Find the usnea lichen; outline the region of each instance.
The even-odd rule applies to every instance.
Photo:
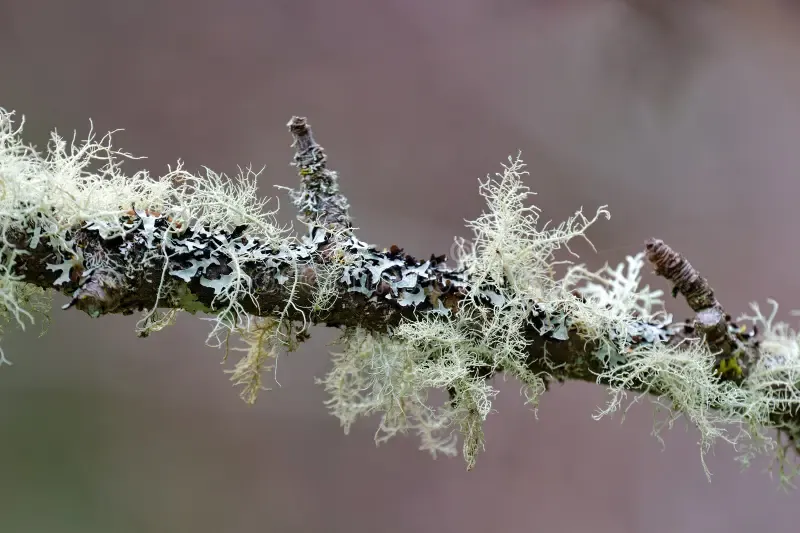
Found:
[[[480,189],[487,199],[488,212],[469,224],[476,234],[470,248],[462,240],[459,267],[469,281],[467,292],[455,313],[426,313],[412,321],[402,322],[389,336],[377,338],[364,331],[348,331],[343,341],[344,351],[334,357],[334,369],[323,382],[332,396],[331,407],[347,429],[359,415],[384,412],[378,439],[399,431],[416,430],[422,437],[424,450],[453,453],[454,431],[460,430],[463,440],[463,454],[469,467],[474,466],[476,453],[483,448],[482,426],[497,392],[485,378],[498,368],[520,380],[529,402],[536,404],[548,376],[532,373],[526,363],[528,341],[523,332],[529,327],[547,328],[554,339],[567,338],[569,329],[597,347],[594,352],[602,370],[596,379],[610,388],[611,400],[595,417],[599,419],[617,411],[633,390],[634,401],[648,394],[668,413],[654,428],[656,433],[684,416],[700,431],[701,462],[708,475],[704,456],[719,439],[745,450],[744,459],[772,447],[770,414],[797,411],[798,363],[797,336],[784,325],[774,325],[761,315],[751,318],[764,326],[766,354],[742,385],[720,379],[714,355],[701,339],[688,338],[678,345],[669,344],[665,327],[672,319],[663,309],[662,291],[640,285],[644,254],[628,257],[626,263],[592,272],[581,265],[570,266],[562,279],[553,277],[554,251],[567,247],[571,238],[584,237],[584,230],[606,212],[602,207],[591,220],[580,214],[549,230],[537,228],[539,211],[525,202],[530,193],[521,181],[523,165],[519,158],[511,160],[497,180],[483,182]],[[430,389],[448,390],[452,399],[441,407],[426,404]],[[531,319],[539,314],[547,319],[537,323]]]
[[[179,164],[165,175],[153,178],[145,170],[128,177],[121,169],[122,162],[133,157],[112,147],[110,134],[98,139],[91,130],[84,141],[67,141],[54,132],[45,155],[23,143],[21,136],[24,119],[15,127],[12,113],[0,109],[0,226],[4,237],[0,245],[0,290],[3,312],[12,316],[21,325],[31,316],[25,305],[32,292],[11,270],[16,254],[27,253],[10,245],[6,237],[13,231],[26,232],[31,250],[46,242],[56,253],[58,260],[47,268],[62,272],[55,286],[99,269],[117,269],[122,277],[134,274],[157,256],[169,258],[177,254],[196,254],[182,271],[163,271],[159,280],[157,305],[148,311],[137,327],[143,336],[173,322],[175,312],[162,313],[157,310],[158,302],[181,298],[182,283],[203,274],[203,269],[223,261],[233,272],[219,279],[200,278],[200,284],[212,288],[220,304],[214,314],[210,341],[220,344],[225,332],[240,327],[248,328],[250,318],[239,303],[244,296],[252,296],[252,283],[242,266],[257,261],[273,260],[276,270],[291,272],[296,261],[287,229],[278,225],[274,216],[277,210],[267,210],[269,200],[258,197],[256,183],[257,174],[248,169],[232,179],[207,169],[203,177],[189,173]],[[122,264],[109,264],[105,256],[88,254],[73,239],[72,232],[75,227],[87,227],[107,239],[134,234],[149,251],[145,256]],[[237,228],[243,228],[239,235],[249,237],[247,242],[226,238]],[[264,250],[282,246],[284,254],[267,258]]]
[[[444,441],[435,437],[435,431],[460,429],[463,439],[463,454],[469,468],[474,465],[476,454],[483,449],[482,424],[491,410],[492,398],[498,393],[485,378],[500,369],[520,380],[528,402],[534,405],[545,387],[543,377],[528,369],[525,330],[530,325],[535,306],[547,302],[553,311],[561,309],[568,298],[552,275],[553,254],[560,248],[568,248],[570,239],[584,236],[584,230],[608,212],[602,207],[590,220],[579,212],[560,225],[549,229],[538,227],[539,209],[526,201],[532,192],[523,184],[524,164],[519,157],[510,160],[501,173],[480,183],[480,189],[488,204],[488,211],[468,224],[475,234],[471,247],[460,245],[459,268],[469,283],[455,313],[426,312],[413,321],[401,322],[380,349],[393,354],[380,360],[391,360],[393,365],[373,367],[374,361],[363,357],[365,343],[374,344],[375,339],[366,340],[356,332],[346,335],[345,351],[334,359],[334,369],[324,383],[333,396],[333,410],[347,428],[356,415],[375,412],[394,413],[383,419],[381,432],[390,434],[413,428],[423,435],[423,448],[452,452],[452,434],[447,432]],[[445,406],[436,408],[424,404],[429,389],[447,390],[452,398]],[[406,371],[399,374],[398,365]]]
[[[290,122],[299,152],[295,156],[302,187],[290,194],[308,231],[299,237],[275,222],[276,209],[257,194],[256,173],[248,169],[232,179],[208,170],[196,176],[178,165],[160,178],[143,172],[128,176],[120,169],[130,155],[112,148],[110,136],[67,142],[55,133],[44,155],[21,142],[22,125],[14,126],[12,114],[0,109],[0,317],[24,325],[47,309],[45,293],[14,269],[21,255],[49,246],[53,260],[46,265],[57,289],[76,284],[70,305],[82,298],[103,304],[87,305],[83,310],[97,316],[114,310],[113,290],[158,264],[159,273],[147,279],[157,287],[154,306],[146,311],[136,328],[142,337],[172,324],[180,310],[210,314],[213,326],[207,342],[229,348],[232,334],[245,342],[244,354],[229,371],[244,400],[251,404],[264,387],[263,377],[283,350],[293,350],[306,338],[311,323],[328,321],[343,328],[331,371],[320,381],[331,396],[327,405],[347,431],[360,416],[381,414],[377,443],[399,433],[417,432],[424,448],[434,454],[457,454],[458,441],[469,469],[482,449],[484,423],[497,393],[491,379],[500,372],[518,379],[527,402],[535,408],[550,379],[564,379],[565,370],[551,361],[546,346],[531,365],[531,339],[537,335],[548,342],[584,346],[583,365],[610,389],[610,402],[596,416],[598,419],[623,408],[627,395],[655,397],[668,414],[656,427],[670,426],[682,415],[698,428],[704,455],[718,439],[743,448],[745,462],[757,451],[775,450],[783,481],[789,480],[787,446],[797,446],[800,425],[791,421],[800,409],[800,335],[775,319],[777,305],[767,317],[754,305],[754,315],[741,317],[762,330],[758,356],[744,371],[736,354],[720,361],[703,339],[684,335],[679,343],[660,291],[641,286],[644,254],[628,257],[625,263],[595,272],[556,258],[575,238],[587,239],[585,230],[610,213],[602,206],[589,218],[579,210],[561,224],[540,224],[540,210],[528,201],[533,193],[522,181],[527,172],[520,157],[510,158],[501,172],[478,183],[488,207],[467,226],[474,233],[470,241],[457,240],[457,267],[448,267],[443,256],[418,261],[397,247],[381,251],[354,236],[336,173],[326,168],[325,151],[312,138],[304,118]],[[401,317],[387,327],[352,318],[369,304]],[[115,253],[76,240],[76,227],[121,244]],[[259,309],[259,287],[266,283],[280,287],[281,300],[269,309]],[[350,316],[349,324],[336,324],[336,312]],[[24,246],[11,243],[8,236],[24,236]],[[565,275],[557,277],[556,266],[568,263]],[[211,296],[200,303],[197,286]],[[0,366],[8,361],[0,350]],[[777,444],[770,432],[780,431]]]

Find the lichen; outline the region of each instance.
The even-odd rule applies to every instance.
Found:
[[[188,172],[181,163],[158,178],[141,171],[131,176],[122,173],[122,162],[133,157],[112,147],[110,135],[69,142],[54,133],[44,155],[21,142],[22,123],[15,127],[12,112],[0,111],[0,317],[24,326],[49,308],[42,292],[14,270],[22,254],[48,246],[46,273],[56,288],[70,290],[73,304],[94,316],[118,310],[126,282],[140,277],[157,286],[155,301],[136,326],[143,337],[173,324],[180,310],[210,314],[209,344],[246,352],[229,371],[244,400],[251,404],[264,387],[263,376],[283,350],[294,350],[308,335],[308,325],[326,320],[345,294],[348,301],[380,305],[395,320],[384,327],[346,324],[330,371],[321,382],[330,395],[327,404],[347,431],[359,416],[382,414],[375,441],[413,430],[430,453],[456,454],[459,435],[468,469],[484,446],[483,427],[497,392],[491,378],[500,372],[518,379],[527,403],[535,408],[548,380],[564,376],[545,350],[533,366],[530,360],[532,330],[548,342],[592,347],[579,362],[585,374],[598,369],[597,381],[608,386],[611,398],[596,419],[626,408],[626,398],[653,395],[667,415],[654,426],[656,434],[684,415],[700,432],[701,460],[717,440],[727,441],[742,450],[745,463],[757,452],[774,451],[782,481],[789,482],[788,449],[798,447],[800,425],[794,423],[800,410],[800,334],[776,319],[777,303],[768,317],[753,303],[754,316],[742,316],[763,331],[755,360],[740,350],[720,358],[702,338],[683,337],[676,345],[660,292],[640,285],[644,254],[628,257],[625,263],[594,272],[556,257],[559,252],[573,254],[569,244],[609,212],[602,206],[589,218],[579,211],[558,225],[540,224],[540,209],[530,203],[522,158],[510,158],[501,172],[478,183],[488,208],[468,225],[473,239],[456,239],[456,268],[449,267],[444,256],[416,259],[396,246],[382,250],[358,240],[351,228],[346,199],[340,194],[337,174],[327,168],[325,152],[315,143],[303,118],[290,122],[298,150],[295,160],[302,186],[290,195],[307,230],[301,236],[278,224],[269,199],[257,195],[257,173],[248,168],[232,179],[207,169],[201,175]],[[259,295],[277,287],[283,299],[273,309],[258,309]],[[120,244],[112,253],[85,236]],[[566,275],[557,279],[554,267],[567,263]],[[9,242],[11,234],[27,243],[22,248]],[[247,345],[230,347],[234,335]],[[191,286],[206,295],[201,304]],[[0,349],[0,366],[8,361]]]
[[[397,434],[413,431],[421,437],[421,448],[430,452],[435,456],[440,453],[453,456],[456,452],[456,437],[453,425],[456,419],[467,415],[448,403],[438,406],[429,405],[428,400],[434,386],[423,369],[426,356],[409,345],[390,336],[376,335],[359,328],[352,328],[345,331],[339,341],[342,351],[332,354],[333,369],[323,379],[319,380],[331,397],[326,403],[332,412],[340,421],[347,434],[357,418],[374,414],[381,414],[381,419],[375,438],[380,443]]]
[[[662,290],[651,290],[649,286],[641,287],[641,272],[644,265],[644,253],[628,256],[625,263],[621,263],[614,268],[607,264],[597,272],[588,271],[583,265],[571,265],[560,283],[565,292],[574,291],[580,298],[570,299],[568,307],[572,323],[580,335],[597,346],[594,354],[601,362],[603,368],[613,368],[624,362],[628,357],[626,353],[635,338],[651,343],[667,340],[660,326],[671,323],[672,317],[663,310]]]
[[[744,315],[738,320],[749,320],[763,331],[759,349],[760,357],[749,369],[748,375],[739,383],[721,378],[724,371],[743,373],[736,360],[724,360],[722,366],[718,365],[715,355],[701,339],[688,338],[679,345],[669,345],[660,341],[650,345],[642,345],[630,351],[625,362],[608,369],[598,376],[598,381],[608,384],[611,395],[610,403],[596,414],[596,419],[611,414],[621,407],[624,400],[635,388],[634,401],[647,394],[654,394],[667,416],[653,427],[657,435],[663,427],[671,427],[678,418],[685,416],[700,432],[701,460],[716,440],[728,442],[741,452],[740,461],[747,464],[755,455],[772,452],[777,460],[782,483],[788,484],[797,472],[796,465],[786,450],[790,447],[797,451],[797,428],[782,421],[775,415],[797,414],[800,409],[800,335],[785,323],[775,321],[777,302],[770,300],[774,311],[768,316],[763,315],[756,303],[750,304],[755,313],[751,316]],[[786,445],[776,442],[771,434],[775,429],[790,442]],[[703,467],[709,477],[710,473],[703,459]]]
[[[68,141],[54,132],[44,155],[22,141],[23,120],[15,126],[12,113],[0,108],[0,230],[5,237],[13,231],[29,234],[32,249],[46,243],[55,253],[55,260],[47,268],[60,273],[54,284],[58,286],[77,280],[84,286],[94,273],[104,270],[117,272],[122,278],[134,276],[159,258],[172,259],[180,253],[187,257],[184,269],[168,272],[169,261],[162,261],[165,269],[159,279],[156,305],[145,313],[136,330],[145,335],[172,322],[173,314],[158,311],[159,302],[176,297],[169,292],[182,285],[171,282],[174,277],[184,283],[202,274],[212,264],[223,264],[230,268],[230,274],[212,279],[202,276],[199,282],[215,291],[213,327],[208,339],[218,344],[227,331],[239,326],[246,327],[250,318],[239,303],[244,297],[252,297],[253,286],[245,271],[245,264],[267,260],[273,261],[277,271],[293,272],[297,259],[290,243],[289,228],[278,226],[274,215],[278,209],[266,210],[271,199],[258,196],[256,181],[259,174],[248,169],[231,178],[207,169],[199,176],[185,170],[180,162],[163,176],[153,177],[143,170],[130,176],[121,171],[123,162],[132,156],[113,147],[111,133],[98,139],[91,129],[86,139]],[[31,318],[20,295],[25,292],[18,276],[12,274],[11,267],[17,254],[23,253],[3,239],[0,243],[0,265],[2,309],[23,326],[23,320]],[[83,250],[73,237],[74,228],[82,228],[96,232],[105,240],[124,237],[121,251],[126,261],[114,264],[100,252]],[[282,247],[283,253],[267,259],[263,251]],[[149,251],[143,256],[128,255],[143,248]],[[238,230],[239,238],[229,241],[226,236]],[[101,306],[94,313],[108,311]]]
[[[265,318],[254,318],[245,326],[235,328],[234,332],[238,334],[241,340],[246,344],[245,348],[235,346],[228,349],[245,352],[232,370],[226,370],[235,386],[241,387],[240,397],[247,403],[254,404],[260,391],[266,389],[263,385],[263,376],[264,372],[273,368],[271,361],[277,361],[282,350],[287,349],[291,351],[297,348],[296,336],[297,332],[290,322],[282,322],[270,317]]]
[[[539,210],[526,201],[532,193],[523,183],[524,164],[519,157],[511,158],[501,173],[480,183],[481,194],[486,198],[488,210],[467,225],[475,232],[471,247],[460,241],[457,272],[461,273],[463,294],[453,312],[441,312],[442,306],[421,310],[413,321],[404,321],[387,336],[378,338],[362,332],[346,332],[343,352],[334,356],[334,369],[323,382],[332,396],[330,407],[347,428],[357,416],[384,411],[380,434],[385,436],[415,428],[423,437],[423,448],[453,453],[453,432],[458,429],[463,439],[462,452],[469,468],[474,466],[477,453],[483,449],[483,422],[491,411],[492,400],[498,391],[486,379],[500,369],[520,380],[527,402],[535,406],[545,387],[545,375],[531,371],[526,363],[528,342],[525,332],[533,316],[546,313],[535,309],[549,308],[553,317],[571,297],[553,277],[554,252],[562,248],[569,250],[569,240],[584,236],[584,230],[608,212],[602,207],[590,220],[579,211],[558,227],[538,227]],[[371,292],[376,280],[387,280],[400,305],[417,305],[425,301],[425,292],[411,287],[429,275],[430,264],[404,269],[400,258],[378,257],[367,269],[367,275],[350,278],[372,281],[363,288]],[[451,398],[443,407],[425,404],[430,389],[447,391]],[[563,331],[564,321],[552,327],[553,332]],[[356,273],[357,266],[347,269],[347,276]],[[398,274],[384,275],[394,268],[399,268]]]

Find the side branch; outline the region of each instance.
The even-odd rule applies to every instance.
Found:
[[[689,262],[686,258],[672,249],[659,239],[648,239],[646,243],[647,258],[654,265],[656,274],[662,276],[674,284],[673,295],[682,294],[696,315],[691,325],[704,339],[717,359],[716,368],[724,377],[738,381],[747,377],[750,368],[755,365],[758,359],[757,343],[750,342],[752,335],[742,340],[741,332],[736,324],[731,324],[731,316],[727,314],[716,298],[709,284]]]
[[[293,145],[296,149],[293,165],[297,167],[301,178],[301,188],[293,194],[294,204],[302,214],[303,219],[309,224],[317,223],[329,228],[350,230],[351,224],[347,199],[339,191],[338,178],[336,172],[327,168],[327,156],[324,150],[315,140],[305,117],[294,116],[287,125],[294,139]]]

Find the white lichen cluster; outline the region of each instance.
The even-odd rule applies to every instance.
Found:
[[[538,226],[539,210],[527,201],[532,192],[523,184],[524,162],[519,157],[510,159],[503,172],[480,183],[480,189],[488,204],[488,211],[469,224],[474,233],[471,247],[461,242],[460,264],[470,283],[456,313],[429,312],[412,321],[403,322],[384,339],[359,331],[348,331],[343,342],[344,351],[335,357],[333,372],[323,381],[333,397],[331,404],[333,411],[347,428],[357,416],[378,412],[385,413],[379,433],[388,436],[400,431],[417,430],[423,437],[423,448],[450,453],[454,451],[453,431],[458,429],[463,437],[463,454],[469,467],[474,465],[476,455],[483,447],[482,424],[489,413],[496,390],[483,376],[498,368],[521,381],[526,398],[534,407],[544,388],[542,376],[533,373],[526,365],[527,350],[526,328],[533,327],[534,309],[537,305],[551,316],[566,317],[567,303],[573,299],[553,276],[554,253],[562,248],[568,249],[570,240],[584,236],[584,230],[608,212],[602,208],[589,220],[579,211],[565,222],[552,228]],[[447,390],[453,398],[440,407],[427,405],[430,390]],[[550,327],[564,328],[565,318]]]
[[[649,286],[641,287],[641,272],[644,265],[644,253],[626,257],[626,264],[620,263],[614,268],[607,265],[597,272],[590,271],[582,265],[571,266],[561,281],[562,290],[575,292],[582,298],[569,300],[568,309],[571,324],[578,329],[582,338],[598,345],[593,355],[602,361],[604,367],[613,368],[626,359],[626,354],[634,338],[643,338],[648,344],[665,339],[659,325],[671,323],[671,316],[663,311],[662,290],[651,290]]]
[[[741,453],[739,460],[747,465],[756,455],[774,452],[782,484],[789,484],[797,471],[796,457],[786,453],[789,448],[797,446],[800,429],[777,421],[775,417],[786,414],[796,416],[800,409],[800,336],[785,323],[774,321],[778,305],[772,300],[773,312],[766,318],[755,304],[750,304],[755,312],[753,316],[742,315],[738,320],[749,320],[760,329],[762,338],[759,348],[760,357],[741,384],[720,379],[715,356],[701,338],[688,338],[678,344],[666,344],[661,339],[626,350],[618,360],[610,360],[597,380],[608,385],[611,398],[608,404],[595,415],[595,420],[607,416],[621,408],[625,411],[640,399],[650,396],[665,415],[654,423],[654,434],[660,439],[661,429],[671,428],[678,419],[685,418],[698,430],[700,438],[701,461],[706,474],[711,478],[704,457],[716,441],[728,442]],[[774,437],[775,428],[782,430],[777,442]],[[780,444],[783,437],[791,437],[794,441]],[[629,404],[623,405],[630,394],[633,398]],[[733,359],[731,365],[739,365]]]
[[[770,431],[779,426],[784,436],[800,441],[800,427],[789,427],[777,417],[800,410],[800,334],[775,319],[777,304],[767,317],[753,304],[754,316],[742,316],[761,328],[760,357],[741,384],[719,378],[716,357],[700,338],[669,344],[666,329],[672,318],[663,312],[662,292],[641,286],[644,254],[628,257],[625,264],[594,271],[570,263],[560,279],[555,273],[558,251],[572,252],[569,244],[609,211],[602,207],[588,218],[580,210],[559,225],[540,224],[540,210],[528,202],[532,193],[522,181],[526,173],[521,158],[510,158],[502,172],[479,183],[488,210],[467,225],[474,233],[471,241],[458,240],[457,269],[451,271],[440,260],[418,261],[398,253],[379,252],[344,229],[311,227],[308,234],[298,238],[276,223],[274,213],[257,193],[256,174],[249,170],[230,180],[209,170],[197,177],[179,166],[156,179],[143,172],[125,176],[120,164],[131,156],[111,147],[111,136],[68,142],[54,133],[44,155],[21,142],[22,123],[15,127],[11,112],[0,111],[0,317],[23,325],[47,308],[44,291],[23,282],[12,268],[22,251],[9,243],[9,235],[26,235],[29,250],[46,243],[59,258],[47,268],[60,273],[55,285],[87,276],[93,269],[106,268],[130,276],[152,257],[185,257],[180,269],[164,270],[157,281],[159,300],[189,311],[208,311],[186,287],[192,279],[215,292],[211,343],[227,346],[230,333],[238,333],[247,346],[230,374],[245,400],[252,403],[263,386],[263,375],[283,349],[294,349],[305,336],[307,313],[322,321],[340,294],[358,293],[371,302],[388,301],[417,315],[383,334],[348,326],[340,340],[341,351],[333,355],[333,369],[321,381],[330,395],[329,406],[347,431],[358,417],[381,414],[377,442],[408,430],[420,434],[423,450],[454,455],[460,435],[468,468],[483,448],[483,425],[498,391],[486,377],[498,370],[519,380],[527,402],[535,408],[548,375],[563,372],[543,352],[538,374],[529,366],[529,334],[533,329],[553,342],[583,342],[592,361],[575,362],[600,370],[596,380],[609,386],[611,399],[596,419],[627,408],[626,399],[654,395],[668,414],[654,429],[658,430],[684,415],[699,431],[702,455],[719,439],[743,448],[745,462],[757,451],[777,450],[783,480],[788,479],[786,448],[772,439]],[[121,246],[147,250],[144,260],[111,265],[106,257],[90,256],[72,239],[72,229],[85,226],[108,238],[136,234]],[[255,302],[255,284],[246,267],[257,263],[289,294],[284,305],[266,318],[248,316],[240,302],[248,298]],[[174,322],[177,310],[160,311],[154,306],[139,323],[140,334],[157,331]],[[303,282],[315,284],[308,308],[300,309],[295,298]],[[458,302],[443,304],[432,281],[445,280]],[[225,264],[231,273],[211,279],[204,276],[208,266]],[[345,214],[344,197],[333,207]],[[0,349],[0,366],[8,361]]]
[[[606,322],[611,328],[602,328],[606,338],[599,339],[584,327],[579,328],[583,335],[599,342],[600,349],[594,354],[602,360],[604,369],[596,379],[609,387],[610,402],[595,414],[595,419],[606,417],[621,409],[625,411],[644,397],[653,399],[664,416],[656,419],[653,432],[661,441],[660,432],[665,428],[671,428],[678,419],[684,418],[698,430],[700,438],[701,461],[706,474],[711,477],[704,457],[716,441],[728,442],[741,452],[740,461],[747,463],[758,454],[775,452],[782,483],[789,483],[796,470],[794,459],[787,452],[787,446],[778,446],[772,432],[780,426],[782,436],[792,435],[796,444],[800,428],[789,428],[773,419],[778,414],[797,414],[800,407],[800,336],[785,323],[776,321],[777,304],[772,300],[773,312],[764,317],[757,304],[751,304],[755,315],[739,317],[738,321],[749,321],[760,330],[759,360],[750,368],[748,377],[740,384],[720,379],[716,358],[702,338],[687,338],[678,344],[666,343],[657,326],[670,324],[672,318],[663,312],[662,292],[640,286],[644,254],[627,258],[627,269],[623,263],[613,269],[608,266],[593,274],[581,266],[571,267],[563,280],[566,287],[576,287],[583,299],[572,311],[576,325]],[[631,347],[634,338],[646,341]],[[736,359],[728,362],[740,371]]]
[[[778,308],[777,301],[770,299],[772,310],[768,316],[764,315],[756,303],[751,304],[754,315],[743,315],[738,319],[750,321],[761,330],[760,357],[745,382],[745,389],[748,395],[744,405],[741,410],[756,427],[753,438],[757,443],[762,442],[767,449],[774,449],[778,460],[778,472],[783,483],[789,483],[798,473],[797,453],[800,453],[800,425],[784,425],[776,443],[763,430],[773,427],[774,423],[770,419],[770,414],[793,414],[795,419],[800,411],[800,333],[792,328],[785,322],[775,320]],[[748,453],[741,458],[746,461],[753,453]]]
[[[374,335],[359,328],[346,330],[339,342],[344,351],[332,354],[333,368],[324,379],[320,380],[331,397],[326,403],[333,414],[339,418],[346,433],[358,417],[380,413],[382,417],[376,436],[376,442],[381,442],[399,432],[416,431],[422,439],[422,448],[434,453],[455,454],[455,437],[452,422],[454,413],[446,406],[438,409],[429,405],[429,396],[433,390],[424,371],[425,365],[424,354],[414,350],[403,342],[386,335]]]
[[[231,347],[230,351],[241,351],[245,352],[233,369],[225,372],[231,374],[231,381],[241,388],[240,396],[247,404],[253,404],[261,391],[267,389],[263,384],[263,378],[266,371],[274,369],[280,354],[284,351],[294,351],[297,347],[299,342],[297,338],[298,331],[292,322],[271,317],[258,317],[253,319],[245,326],[238,326],[236,330],[246,347]]]
[[[577,332],[586,344],[596,346],[594,354],[603,370],[596,379],[609,387],[610,401],[595,417],[605,417],[651,394],[667,415],[653,426],[656,434],[683,416],[699,430],[702,465],[708,473],[703,457],[717,440],[727,441],[742,450],[745,461],[756,452],[775,448],[769,431],[775,427],[770,414],[797,411],[800,364],[797,333],[759,314],[749,319],[762,324],[764,355],[742,386],[721,379],[715,367],[715,356],[700,338],[688,338],[678,345],[670,344],[664,328],[672,319],[663,310],[662,292],[640,284],[645,254],[628,257],[626,263],[592,272],[581,265],[571,266],[560,280],[553,275],[554,254],[576,237],[585,237],[584,230],[607,212],[602,207],[590,220],[579,212],[559,226],[538,228],[539,210],[527,203],[530,192],[522,182],[523,164],[517,157],[495,178],[481,183],[481,192],[487,199],[488,211],[469,225],[475,234],[470,247],[461,240],[459,262],[471,282],[467,294],[454,314],[431,313],[399,325],[390,335],[378,336],[359,330],[349,330],[342,339],[343,352],[335,354],[333,371],[322,381],[332,397],[329,407],[347,429],[360,416],[383,413],[377,437],[378,442],[399,432],[416,431],[422,438],[422,449],[454,454],[457,432],[463,437],[463,454],[470,468],[483,445],[482,425],[498,391],[482,377],[497,367],[520,380],[528,402],[535,404],[544,389],[543,376],[532,373],[526,364],[528,342],[523,332],[532,326],[556,340],[567,338],[567,331]],[[431,390],[448,390],[453,399],[437,406],[429,403]],[[786,480],[785,462],[781,464],[782,479]],[[633,395],[632,403],[624,405],[629,394]]]
[[[42,153],[22,141],[23,119],[14,124],[13,113],[0,108],[0,228],[3,238],[0,242],[0,313],[13,317],[21,327],[31,318],[31,303],[38,290],[21,282],[11,269],[17,254],[26,253],[10,245],[7,237],[14,231],[27,233],[31,250],[41,243],[48,244],[60,259],[47,267],[61,273],[56,285],[99,267],[113,266],[123,274],[131,274],[148,263],[146,259],[121,265],[108,265],[104,257],[88,257],[72,238],[70,231],[77,227],[90,227],[107,239],[135,232],[144,238],[153,255],[192,251],[200,241],[180,238],[190,230],[197,235],[206,233],[214,247],[212,261],[224,260],[233,270],[232,274],[217,280],[200,279],[215,290],[222,310],[213,317],[214,327],[209,339],[219,340],[224,332],[240,327],[248,328],[249,319],[237,302],[253,292],[251,280],[243,273],[243,264],[263,259],[255,247],[226,241],[218,235],[243,225],[248,226],[242,234],[257,239],[262,246],[285,246],[288,241],[287,230],[276,223],[275,210],[267,210],[268,201],[257,194],[256,179],[258,174],[248,169],[232,179],[207,169],[201,177],[183,169],[180,163],[163,176],[152,177],[144,170],[128,176],[121,170],[122,163],[133,156],[112,147],[110,134],[97,138],[91,130],[85,140],[66,140],[54,132],[46,151]],[[139,332],[146,334],[172,322],[175,312],[162,313],[153,307],[139,323]],[[167,282],[185,280],[188,272],[163,272],[159,281],[159,296],[165,297]],[[169,228],[160,231],[155,226],[157,218],[170,220]],[[192,274],[202,271],[202,260],[193,261]],[[287,251],[283,262],[291,264],[294,257]]]
[[[736,407],[741,406],[746,400],[745,392],[733,383],[720,381],[714,370],[715,357],[700,341],[692,340],[675,347],[661,344],[638,347],[627,353],[624,361],[602,373],[598,379],[608,383],[611,399],[606,407],[597,412],[596,419],[609,415],[619,409],[630,393],[635,398],[625,409],[643,397],[653,395],[655,400],[666,414],[666,418],[657,420],[654,426],[654,433],[657,437],[663,427],[671,427],[680,417],[686,417],[700,432],[701,459],[705,472],[709,474],[704,458],[714,442],[721,438],[736,445],[744,434],[741,414],[734,412]]]

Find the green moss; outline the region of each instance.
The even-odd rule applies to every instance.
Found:
[[[208,313],[212,311],[209,308],[200,302],[198,300],[196,295],[190,291],[188,289],[185,285],[181,285],[178,290],[178,297],[179,307],[188,312],[195,315],[198,311]]]
[[[738,379],[743,376],[743,371],[739,363],[736,354],[732,356],[721,360],[717,368],[717,371],[722,377]]]

